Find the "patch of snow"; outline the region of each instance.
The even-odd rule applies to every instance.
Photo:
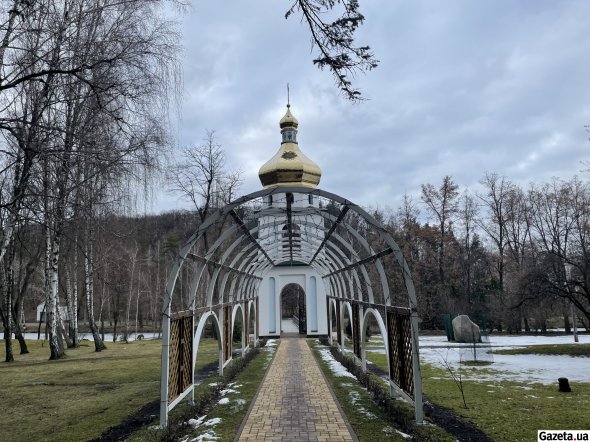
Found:
[[[576,357],[561,355],[539,355],[535,354],[515,355],[505,355],[493,353],[493,364],[482,366],[473,366],[460,371],[464,379],[483,382],[498,381],[511,381],[527,383],[541,383],[546,385],[556,383],[559,377],[566,377],[575,382],[590,382],[590,364],[587,357]],[[421,361],[443,369],[447,362],[451,369],[458,370],[460,366],[461,354],[461,349],[473,344],[448,343],[445,336],[427,336],[420,338],[420,353]],[[510,348],[541,344],[549,344],[570,343],[574,339],[570,336],[491,336],[490,341],[492,347],[482,347],[479,351],[488,352],[498,349]],[[581,335],[580,338],[584,338],[586,342],[590,342],[590,335]]]
[[[143,335],[142,339],[146,340],[159,338],[160,334],[156,332],[142,332],[137,335],[134,333],[130,333],[126,341],[132,341],[136,340],[136,336]],[[35,332],[26,332],[22,334],[26,340],[37,340],[38,334]],[[93,337],[92,333],[79,333],[79,339],[84,340],[93,341]],[[113,342],[113,333],[104,333],[104,342]],[[117,334],[118,342],[122,334]],[[40,340],[44,340],[44,335],[41,335]]]
[[[392,435],[396,433],[397,433],[406,439],[412,439],[412,436],[408,434],[402,432],[390,426],[387,426],[382,429],[382,432],[388,435]]]
[[[355,379],[357,378],[354,375],[348,371],[346,369],[342,364],[334,359],[332,355],[328,349],[321,349],[320,354],[321,358],[328,364],[333,374],[338,377],[349,377]]]
[[[210,430],[208,430],[208,431],[200,435],[195,438],[191,439],[191,442],[216,441],[215,440],[220,440],[220,436],[219,438],[214,431]]]
[[[229,398],[223,398],[218,401],[218,404],[223,405],[227,404],[231,401],[230,400]]]
[[[218,385],[218,383],[216,382],[211,383],[207,384],[212,387],[214,387]]]
[[[349,391],[349,395],[350,401],[352,405],[356,405],[356,403],[360,401],[360,394],[357,392],[353,390],[351,391]]]
[[[357,407],[357,411],[362,414],[368,419],[376,419],[377,417],[375,414],[369,411],[365,408],[363,407],[359,407],[358,409]]]
[[[265,346],[268,347],[273,347],[277,345],[275,339],[270,339],[266,342]]]
[[[396,432],[404,438],[407,439],[412,439],[412,436],[408,434],[403,432],[396,429],[395,430]]]
[[[189,419],[189,421],[187,421],[187,424],[195,428],[201,425],[206,417],[206,415],[204,415],[196,419]]]
[[[227,386],[231,388],[238,388],[243,386],[243,384],[238,384],[234,382],[227,385]]]
[[[236,390],[230,388],[228,388],[220,391],[220,395],[225,396],[226,394],[233,393],[240,393],[238,392],[240,391]]]
[[[223,420],[220,418],[212,418],[205,422],[204,423],[205,426],[214,426],[220,423]]]
[[[510,348],[537,345],[574,343],[573,335],[546,336],[546,335],[493,335],[489,335],[490,344],[494,347],[506,347]],[[473,344],[458,343],[454,342],[448,342],[446,336],[422,336],[419,338],[420,348],[431,347],[468,347]],[[590,334],[579,334],[579,341],[582,343],[590,343]]]
[[[239,398],[234,400],[236,401],[235,402],[240,405],[242,405],[246,403],[246,400]]]

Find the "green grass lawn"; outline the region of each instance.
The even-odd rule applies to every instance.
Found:
[[[567,344],[545,345],[534,345],[521,348],[496,350],[494,353],[506,355],[539,354],[537,355],[562,355],[575,356],[590,357],[590,344],[584,344],[578,343],[576,344]]]
[[[459,390],[445,369],[427,364],[422,364],[423,391],[431,401],[454,410],[459,414],[467,418],[498,442],[514,442],[535,440],[538,429],[589,429],[588,409],[590,411],[590,383],[570,383],[573,393],[558,393],[556,385],[548,385],[501,381],[491,382],[463,381],[465,395],[468,408],[464,407]],[[384,354],[367,353],[367,358],[385,370],[388,365]],[[471,367],[461,368],[463,374],[476,369]],[[492,364],[489,370],[492,374]]]
[[[0,362],[0,380],[2,403],[4,410],[0,415],[0,427],[4,429],[0,439],[13,442],[24,441],[82,441],[97,437],[110,427],[120,423],[148,403],[159,398],[160,390],[160,370],[161,340],[144,340],[127,343],[107,343],[108,350],[96,353],[92,342],[82,341],[80,349],[67,349],[65,359],[50,362],[48,344],[41,341],[28,341],[29,355],[15,355],[16,361],[11,363]],[[217,342],[212,339],[201,340],[197,369],[217,359]]]
[[[119,423],[146,404],[159,397],[160,361],[161,341],[144,340],[131,343],[107,343],[108,349],[100,353],[94,352],[93,342],[83,341],[80,348],[67,350],[65,359],[50,362],[47,344],[42,348],[42,341],[28,341],[30,355],[15,355],[16,361],[11,363],[0,362],[0,384],[2,388],[2,405],[4,410],[0,415],[0,425],[3,429],[2,439],[13,442],[24,441],[81,441],[96,437],[109,427]]]
[[[205,367],[216,361],[219,361],[219,353],[218,342],[213,338],[202,338],[199,342],[199,347],[197,353],[197,360],[195,368],[195,372],[198,373]]]

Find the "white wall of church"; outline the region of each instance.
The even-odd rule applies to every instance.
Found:
[[[259,332],[260,336],[278,336],[281,332],[281,292],[284,287],[291,283],[299,284],[303,289],[305,293],[307,320],[307,335],[326,335],[328,331],[326,304],[326,293],[322,278],[311,266],[296,266],[294,267],[274,267],[265,275],[259,287],[259,303],[260,313]]]

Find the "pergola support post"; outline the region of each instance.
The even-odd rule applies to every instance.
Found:
[[[423,423],[424,417],[422,390],[422,384],[419,355],[419,341],[418,316],[417,311],[413,309],[410,316],[412,347],[413,378],[414,390],[414,397],[415,415],[416,423],[419,424]]]
[[[160,427],[165,428],[168,426],[168,390],[169,368],[169,356],[170,334],[170,307],[168,306],[167,311],[163,314],[162,323],[162,343],[161,366],[161,382],[160,405]]]
[[[361,366],[363,371],[366,372],[367,370],[366,352],[366,348],[368,340],[366,337],[366,326],[365,322],[364,309],[361,303],[358,307],[359,311],[359,324],[360,354]],[[362,337],[365,336],[365,339]]]

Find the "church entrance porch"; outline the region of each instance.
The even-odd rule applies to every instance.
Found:
[[[307,318],[305,300],[305,293],[303,289],[299,284],[292,283],[285,286],[281,292],[281,333],[296,333],[306,335],[307,331]]]

